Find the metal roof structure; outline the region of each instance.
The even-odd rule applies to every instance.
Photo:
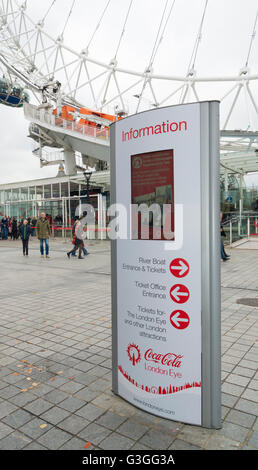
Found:
[[[254,172],[258,172],[258,131],[242,131],[238,130],[230,131],[222,130],[221,133],[221,146],[220,144],[221,152],[220,164],[222,174],[229,173],[227,174],[233,173],[243,175]]]

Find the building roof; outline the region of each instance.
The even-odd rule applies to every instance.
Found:
[[[232,131],[221,131],[220,152],[221,174],[225,173],[227,171],[230,173],[247,174],[253,172],[258,172],[258,131],[245,131],[236,130]]]

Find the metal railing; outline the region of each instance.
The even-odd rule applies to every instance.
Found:
[[[223,229],[226,234],[225,244],[229,244],[231,246],[235,242],[240,240],[244,238],[250,239],[255,236],[258,236],[258,214],[249,215],[238,215],[222,223]]]
[[[27,103],[24,103],[24,110],[25,118],[29,120],[35,121],[39,121],[40,123],[64,129],[64,131],[71,131],[84,136],[89,137],[94,139],[100,143],[102,142],[109,143],[109,129],[104,128],[100,129],[94,126],[85,125],[73,120],[66,120],[53,114],[52,110],[41,108],[39,109],[35,106],[31,105]]]
[[[56,151],[50,152],[52,151],[46,151],[44,148],[42,151],[42,159],[47,163],[53,163],[61,161],[63,162],[65,161],[64,154],[62,151]],[[77,165],[82,167],[83,165],[83,160],[81,156],[79,155],[75,155],[76,166]]]

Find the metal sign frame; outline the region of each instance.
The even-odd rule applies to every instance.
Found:
[[[219,429],[221,425],[221,327],[220,268],[220,224],[219,157],[219,101],[209,101],[198,103],[200,107],[200,167],[201,173],[200,177],[201,185],[200,189],[201,219],[201,257],[200,261],[201,271],[201,375],[202,382],[201,423],[202,427]],[[111,240],[112,303],[112,391],[118,395],[118,313],[117,293],[117,240]],[[117,199],[117,191],[116,158],[116,133],[119,122],[111,124],[111,204],[120,203]],[[188,103],[180,106],[188,107]],[[156,110],[148,111],[154,114]],[[171,106],[162,109],[177,107]]]

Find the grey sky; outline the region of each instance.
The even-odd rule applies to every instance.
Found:
[[[195,66],[199,76],[236,76],[245,63],[253,25],[258,5],[258,0],[209,0],[202,35]],[[13,109],[0,105],[1,138],[0,143],[0,183],[57,175],[58,168],[54,166],[40,169],[38,159],[31,154],[31,144],[27,136],[29,123],[24,119],[22,110]],[[165,35],[154,62],[154,71],[161,74],[185,76],[206,0],[176,0]],[[166,0],[134,0],[124,36],[117,57],[120,66],[129,69],[143,71],[148,65],[162,13]],[[111,0],[108,9],[89,49],[89,55],[107,63],[113,58],[130,0]],[[99,0],[95,2],[87,0],[76,0],[74,10],[65,30],[64,42],[79,52],[87,46],[107,0]],[[57,0],[45,22],[45,28],[54,38],[61,34],[71,5],[73,0]],[[35,21],[42,19],[52,1],[28,0],[28,12]],[[222,86],[209,84],[204,89],[204,98],[218,99],[224,94]],[[258,73],[258,35],[257,33],[250,58],[249,65],[252,73]],[[245,127],[246,111],[243,105],[239,110],[237,118],[241,126]],[[249,176],[249,184],[258,183],[257,177]],[[135,101],[132,95],[129,103],[130,111]],[[88,95],[83,97],[88,106]],[[232,126],[239,127],[236,119]],[[160,97],[164,90],[160,89]],[[169,0],[170,6],[173,0]]]

